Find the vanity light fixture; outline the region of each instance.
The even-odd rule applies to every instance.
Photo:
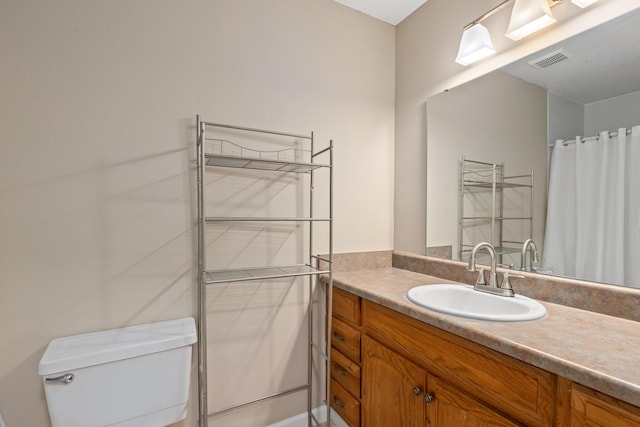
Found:
[[[547,0],[515,0],[514,6],[512,12],[509,26],[507,31],[506,36],[516,41],[521,39],[543,28],[556,22],[556,20],[551,13],[549,4]]]
[[[572,3],[582,8],[584,8],[589,6],[597,2],[599,0],[571,0]]]
[[[455,62],[465,66],[484,58],[495,53],[487,28],[478,23],[474,23],[469,27],[464,30],[460,44],[459,50]]]
[[[492,15],[510,3],[514,2],[509,27],[506,36],[514,40],[518,40],[555,22],[555,18],[551,14],[550,7],[560,3],[564,0],[503,0],[501,3],[464,27],[464,30],[455,62],[465,66],[484,58],[495,53],[487,28],[480,24],[483,20]],[[580,3],[591,3],[598,0],[571,0]]]
[[[460,45],[457,57],[455,62],[465,66],[484,58],[495,53],[488,30],[480,24],[481,21],[492,15],[514,0],[504,0],[504,1],[469,24],[465,26]]]

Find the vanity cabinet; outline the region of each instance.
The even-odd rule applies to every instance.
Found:
[[[640,427],[640,408],[626,403],[511,357],[339,289],[334,289],[334,309],[332,333],[331,405],[350,427],[425,427],[543,426],[576,427],[596,426],[605,427]]]

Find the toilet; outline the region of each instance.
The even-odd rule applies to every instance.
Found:
[[[97,427],[101,426],[128,427],[160,427],[183,420],[186,416],[192,357],[192,345],[197,341],[195,322],[193,318],[180,319],[54,339],[49,344],[39,364],[39,373],[42,377],[52,427]]]

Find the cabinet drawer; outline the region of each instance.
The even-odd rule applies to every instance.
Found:
[[[350,393],[357,398],[360,398],[361,369],[359,365],[352,361],[337,350],[333,350],[331,356],[332,357],[331,364],[331,376]]]
[[[345,323],[334,317],[332,320],[331,341],[332,346],[337,349],[353,361],[360,362],[360,331],[357,329]]]
[[[360,427],[360,403],[341,386],[336,381],[332,379],[330,384],[331,390],[331,406],[350,427]]]
[[[360,325],[361,319],[361,311],[360,297],[347,292],[335,287],[333,289],[333,315],[338,317],[342,320],[353,324],[354,325]]]

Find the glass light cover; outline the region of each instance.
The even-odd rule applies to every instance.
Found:
[[[556,22],[556,19],[552,16],[549,5],[547,0],[515,0],[508,29],[506,35],[513,40],[519,40],[547,26]]]
[[[494,53],[495,53],[488,30],[480,24],[475,24],[464,31],[461,40],[458,54],[455,61],[460,64],[465,66],[484,58]]]
[[[582,8],[588,7],[598,1],[599,0],[571,0],[572,3]]]

